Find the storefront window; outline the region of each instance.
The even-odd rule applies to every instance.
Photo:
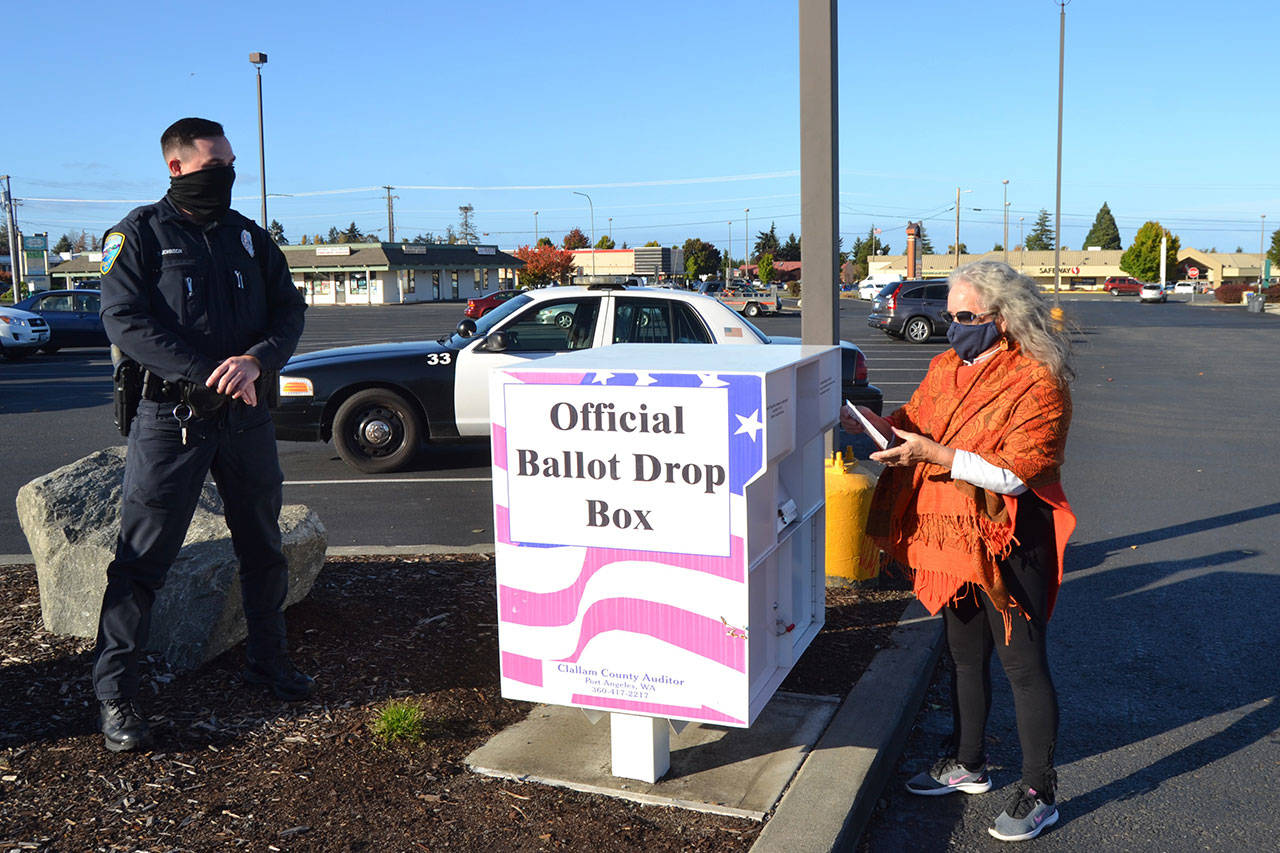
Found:
[[[459,286],[459,270],[452,270],[450,273],[451,295],[451,299],[458,299],[460,295]]]
[[[438,301],[440,298],[440,271],[435,269],[432,273],[432,299]]]
[[[406,278],[405,293],[416,293],[416,270],[406,270]]]
[[[476,269],[474,272],[477,289],[481,292],[485,291],[487,284],[487,269]]]

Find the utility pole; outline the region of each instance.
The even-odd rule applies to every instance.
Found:
[[[960,197],[961,189],[957,186],[956,194],[955,211],[956,209],[955,219],[954,254],[955,260],[953,264],[953,269],[958,268],[959,264],[960,249],[959,244],[960,210]]]
[[[1003,216],[1004,228],[1002,245],[1004,256],[1004,263],[1008,263],[1008,211],[1007,188],[1009,180],[1005,178],[1002,182],[1004,188],[1003,211]]]
[[[1058,106],[1055,215],[1054,266],[1054,303],[1055,319],[1061,320],[1062,314],[1059,291],[1061,274],[1060,269],[1060,255],[1062,238],[1061,231],[1061,186],[1062,164],[1063,93],[1065,38],[1065,7],[1070,0],[1060,0],[1060,32]]]
[[[6,224],[11,264],[12,293],[14,304],[21,299],[20,287],[21,281],[18,260],[20,246],[17,233],[16,220],[11,194],[10,179],[8,175],[0,176],[4,182],[3,201],[6,214]]]
[[[395,238],[395,233],[393,203],[392,186],[386,185],[382,186],[386,190],[387,196],[388,237],[388,242],[394,242]]]

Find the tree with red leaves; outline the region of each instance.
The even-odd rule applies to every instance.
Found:
[[[572,251],[559,249],[551,245],[540,245],[535,248],[526,245],[517,249],[514,253],[517,258],[525,262],[525,267],[518,271],[521,286],[528,288],[560,284],[570,274],[573,263]]]
[[[586,248],[590,246],[590,242],[584,233],[579,228],[575,227],[564,236],[562,243],[563,248],[569,250]]]

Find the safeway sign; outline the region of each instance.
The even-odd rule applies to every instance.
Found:
[[[1198,267],[1191,267],[1187,269],[1187,274],[1190,279],[1197,279],[1200,273]]]

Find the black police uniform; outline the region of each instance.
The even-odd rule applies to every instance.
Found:
[[[259,383],[257,406],[231,400],[215,414],[185,421],[185,433],[174,412],[183,382],[202,386],[224,358],[255,355],[265,376],[281,369],[293,352],[302,332],[306,305],[291,279],[283,254],[260,227],[233,210],[202,226],[185,218],[167,198],[132,211],[104,240],[101,313],[109,341],[165,383],[155,382],[139,404],[129,434],[119,537],[103,600],[93,672],[95,694],[100,700],[133,698],[137,691],[138,655],[147,642],[153,601],[182,545],[207,473],[211,471],[225,506],[225,515],[239,563],[250,660],[270,663],[285,655],[283,610],[288,578],[278,524],[283,482],[263,383]]]

